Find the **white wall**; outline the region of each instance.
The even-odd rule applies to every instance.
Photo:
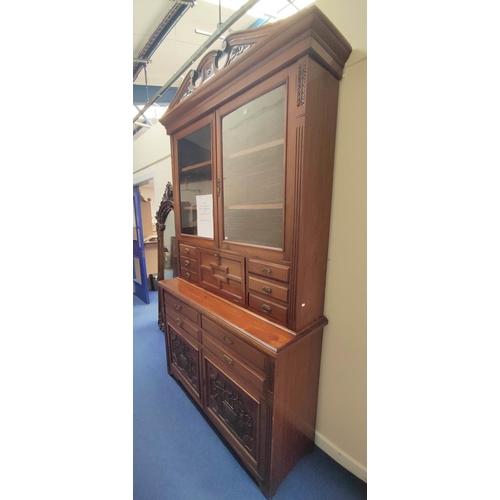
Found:
[[[324,315],[330,320],[324,331],[316,433],[316,444],[333,458],[359,477],[366,480],[367,468],[367,311],[366,297],[367,247],[367,193],[367,144],[367,115],[367,0],[316,0],[316,4],[352,45],[353,50],[346,64],[343,78],[340,83],[331,220]]]
[[[158,121],[153,127],[142,133],[138,137],[134,136],[133,145],[133,184],[140,186],[152,180],[154,185],[154,196],[152,203],[154,208],[153,213],[154,215],[159,206],[168,181],[172,182],[170,148],[170,139],[166,134],[165,129]]]
[[[366,230],[367,217],[366,142],[366,89],[367,63],[366,59],[346,69],[340,87],[329,248],[324,314],[330,320],[324,331],[316,435],[316,444],[345,467],[362,479],[366,480],[367,455],[367,330],[366,295],[367,249]]]

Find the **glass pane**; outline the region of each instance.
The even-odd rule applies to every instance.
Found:
[[[134,240],[138,240],[138,233],[136,221],[137,219],[137,217],[135,203],[134,201],[133,208],[133,238]]]
[[[164,262],[164,279],[169,279],[174,277],[177,275],[176,270],[176,253],[175,234],[174,213],[170,212],[165,222],[165,230],[163,234]]]
[[[137,283],[142,284],[141,275],[140,261],[139,258],[134,256],[134,279]]]
[[[211,134],[210,125],[208,125],[181,139],[177,142],[178,154],[181,213],[181,232],[185,234],[191,234],[213,239],[213,203],[212,180],[211,147]]]
[[[228,114],[222,120],[223,182],[224,204],[224,240],[283,249],[283,207],[284,185],[284,144],[285,122],[285,86],[283,85]]]

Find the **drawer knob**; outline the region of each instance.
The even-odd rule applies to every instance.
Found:
[[[267,313],[270,313],[271,311],[271,307],[269,305],[263,304],[262,306],[262,310]]]
[[[233,359],[228,356],[225,354],[224,353],[223,357],[226,362],[233,367],[234,363]]]
[[[189,260],[185,260],[184,263],[186,267],[190,265],[190,264]]]
[[[181,311],[182,310],[182,306],[177,304],[176,303],[175,308],[177,311]]]
[[[191,274],[190,272],[186,272],[185,275],[187,278],[190,278]]]
[[[232,345],[234,342],[229,337],[225,336],[224,337],[225,344],[226,343],[230,345]]]
[[[270,294],[272,290],[270,287],[266,286],[262,286],[262,291],[266,294]]]
[[[262,269],[262,273],[263,272],[267,274],[271,274],[271,269],[266,267],[263,267]]]
[[[182,319],[181,321],[179,317],[178,319],[177,317],[176,322],[179,326],[182,326]]]
[[[189,248],[185,248],[184,251],[184,253],[189,254],[190,250]]]

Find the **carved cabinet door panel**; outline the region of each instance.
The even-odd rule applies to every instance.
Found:
[[[263,465],[265,461],[266,447],[266,430],[267,408],[265,402],[256,394],[252,395],[240,385],[221,370],[214,359],[205,350],[204,359],[206,400],[206,412],[211,420],[233,448],[259,479],[263,477]]]
[[[200,351],[196,341],[183,335],[168,322],[167,325],[167,332],[168,344],[167,349],[170,371],[182,384],[199,404],[202,404]]]

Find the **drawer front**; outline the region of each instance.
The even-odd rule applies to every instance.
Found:
[[[249,307],[253,309],[263,315],[286,325],[287,319],[288,308],[284,306],[262,298],[252,294],[249,294]]]
[[[244,305],[245,303],[245,266],[244,257],[229,255],[218,252],[199,250],[200,268],[200,284],[209,290],[233,302]]]
[[[232,352],[226,350],[219,344],[212,340],[211,336],[205,332],[202,332],[202,341],[203,347],[207,349],[218,359],[223,363],[226,368],[228,373],[232,373],[242,381],[244,386],[250,386],[262,393],[264,392],[264,386],[265,378],[252,370],[235,357]]]
[[[192,337],[196,340],[200,342],[200,330],[198,326],[193,323],[182,314],[174,309],[171,305],[167,305],[166,308],[167,315],[175,324]]]
[[[248,261],[248,272],[254,274],[265,277],[281,281],[289,284],[289,274],[290,269],[289,266],[262,261],[250,259]]]
[[[264,373],[265,373],[266,361],[266,355],[239,338],[218,325],[206,317],[202,316],[202,328],[211,335],[225,347],[230,355],[236,354],[241,360]]]
[[[198,268],[198,261],[194,259],[186,257],[187,256],[181,255],[180,254],[179,259],[181,267],[190,270],[192,270],[196,272]]]
[[[194,309],[171,295],[167,293],[165,295],[165,299],[166,303],[174,308],[178,312],[182,314],[195,324],[200,324],[199,313]]]
[[[259,449],[260,421],[260,403],[251,396],[233,380],[222,371],[210,359],[204,358],[206,378],[206,396],[207,414],[217,426],[237,451],[243,452],[246,457],[251,459],[250,464],[256,470]]]
[[[190,269],[181,268],[180,271],[181,276],[185,278],[194,283],[198,283],[198,273]]]
[[[249,290],[262,294],[266,295],[275,300],[279,300],[284,302],[288,302],[289,290],[288,285],[279,284],[273,281],[249,276]]]
[[[199,404],[201,404],[202,393],[201,390],[201,359],[200,350],[197,343],[184,337],[176,330],[170,326],[167,328],[168,334],[168,354],[170,358],[170,366],[173,373],[176,377],[186,388]]]
[[[179,259],[183,260],[181,259],[184,257],[188,257],[194,259],[198,258],[197,257],[197,251],[196,247],[192,246],[181,243],[179,245]]]

